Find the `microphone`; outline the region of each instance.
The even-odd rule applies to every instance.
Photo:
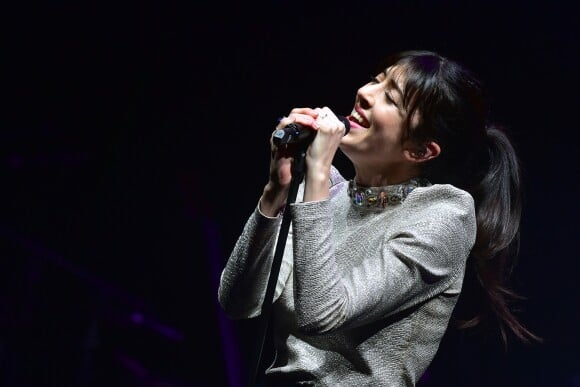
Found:
[[[276,130],[273,135],[273,141],[276,146],[287,144],[309,144],[314,138],[316,131],[296,123],[292,123],[283,128]],[[343,116],[336,116],[345,126],[345,136],[350,131],[350,122]]]

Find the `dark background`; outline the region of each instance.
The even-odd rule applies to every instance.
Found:
[[[421,386],[580,386],[578,262],[577,246],[578,192],[578,12],[572,1],[528,2],[362,1],[350,2],[269,1],[260,3],[228,2],[13,2],[2,11],[2,126],[0,134],[1,205],[0,210],[0,385],[10,386],[242,386],[252,357],[256,328],[252,321],[228,321],[218,307],[216,299],[218,275],[247,216],[253,209],[266,181],[269,157],[268,138],[278,118],[296,106],[329,106],[339,114],[349,114],[357,87],[366,82],[382,55],[404,49],[432,49],[462,62],[479,74],[491,93],[494,118],[506,124],[522,161],[526,189],[520,262],[514,274],[514,286],[527,297],[518,315],[545,342],[531,347],[513,342],[505,355],[494,338],[449,333]],[[336,163],[349,175],[349,166],[339,153]]]

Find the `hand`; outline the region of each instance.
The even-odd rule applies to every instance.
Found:
[[[331,168],[334,157],[346,130],[344,123],[327,107],[314,109],[317,113],[316,123],[318,127],[316,136],[307,150],[305,159],[306,165],[305,179],[304,202],[324,200],[329,197],[330,177]]]
[[[260,208],[263,213],[270,216],[276,216],[285,204],[287,200],[288,193],[292,178],[292,165],[297,149],[294,144],[283,145],[278,148],[273,141],[272,135],[270,139],[271,151],[271,158],[269,176],[269,180],[264,190],[260,203]],[[318,129],[318,123],[315,121],[318,116],[318,111],[310,108],[294,108],[287,117],[283,117],[279,122],[272,134],[277,130],[281,129],[292,123],[296,123],[313,130]]]
[[[311,172],[314,172],[313,168],[322,168],[329,171],[336,152],[345,133],[346,129],[343,122],[334,114],[332,110],[327,107],[313,109],[317,112],[315,123],[317,127],[317,134],[307,151],[306,156],[306,162]]]

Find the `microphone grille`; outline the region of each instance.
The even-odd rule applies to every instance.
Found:
[[[337,117],[345,126],[345,135],[349,133],[350,127],[350,123],[346,117],[342,116],[337,116]]]

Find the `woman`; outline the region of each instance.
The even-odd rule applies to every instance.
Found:
[[[292,170],[293,150],[285,145],[277,148],[271,140],[272,155],[269,179],[258,202],[234,248],[222,274],[218,296],[220,304],[231,318],[251,318],[260,313],[283,211],[290,211],[291,225],[274,293],[273,328],[276,357],[265,373],[270,385],[355,386],[414,386],[431,363],[449,323],[463,288],[475,289],[480,308],[464,326],[472,326],[490,314],[499,321],[503,337],[510,332],[525,341],[536,338],[510,312],[507,298],[513,294],[505,286],[506,274],[514,256],[512,247],[517,243],[521,208],[518,160],[505,133],[486,122],[488,110],[480,83],[469,71],[457,63],[432,52],[412,51],[391,56],[376,76],[358,90],[352,112],[347,118],[351,128],[345,136],[345,124],[328,108],[295,108],[278,123],[277,130],[294,122],[316,133],[305,154],[304,176],[296,201],[287,205]],[[351,160],[356,175],[348,182],[331,164],[338,148]]]

